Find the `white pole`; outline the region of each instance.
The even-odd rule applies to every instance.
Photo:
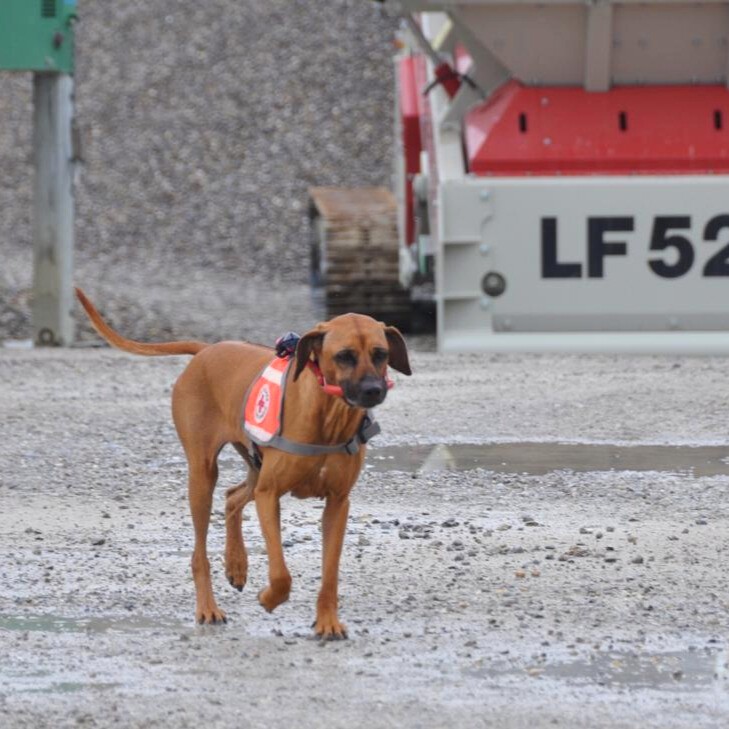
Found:
[[[55,346],[70,346],[74,340],[74,322],[71,315],[73,303],[73,271],[74,221],[72,139],[73,99],[73,80],[70,75],[57,73],[35,73],[33,93],[33,141],[35,170],[33,212],[34,284],[32,314],[33,340],[36,345]]]

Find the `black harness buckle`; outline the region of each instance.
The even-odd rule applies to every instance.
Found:
[[[381,429],[378,423],[372,419],[368,412],[363,419],[358,434],[359,439],[362,444],[367,443],[372,438],[381,432]]]

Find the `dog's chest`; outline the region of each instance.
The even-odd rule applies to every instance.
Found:
[[[296,484],[291,489],[291,494],[298,498],[305,498],[316,497],[323,498],[333,494],[341,494],[348,493],[355,484],[361,467],[362,459],[359,455],[347,456],[334,455],[319,460],[315,467],[306,473],[303,478],[297,480]]]

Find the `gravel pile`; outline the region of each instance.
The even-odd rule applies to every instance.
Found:
[[[289,324],[284,315],[291,311],[310,324],[320,314],[308,294],[307,186],[314,185],[365,185],[390,183],[392,136],[392,38],[395,24],[376,4],[359,0],[240,0],[210,0],[204,3],[181,0],[173,5],[161,0],[135,0],[123,3],[81,3],[77,40],[77,116],[83,132],[85,161],[77,185],[76,277],[118,326],[134,337],[189,336],[212,339],[237,336],[269,336]],[[29,299],[32,271],[31,230],[31,74],[2,74],[0,84],[0,339],[29,337]],[[252,324],[238,314],[244,302],[256,304]],[[270,298],[278,300],[271,315],[265,309]]]

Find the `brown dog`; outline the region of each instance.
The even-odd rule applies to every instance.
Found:
[[[364,456],[364,446],[356,454],[340,453],[312,456],[295,455],[273,448],[261,447],[262,463],[260,470],[250,456],[251,443],[241,427],[242,410],[245,393],[263,367],[274,358],[271,348],[242,342],[205,343],[193,341],[147,344],[125,339],[108,326],[81,290],[75,291],[97,332],[114,347],[140,355],[195,355],[176,382],[172,396],[173,419],[188,460],[190,505],[196,537],[191,566],[196,589],[196,619],[202,623],[224,622],[226,618],[213,597],[206,543],[213,493],[218,474],[217,457],[224,445],[231,443],[249,464],[246,480],[226,492],[226,518],[225,572],[230,583],[240,591],[246,583],[248,564],[242,533],[242,508],[254,499],[269,559],[269,585],[257,595],[260,603],[269,612],[288,599],[292,581],[282,551],[279,498],[289,492],[298,498],[317,497],[326,499],[322,522],[323,544],[323,576],[317,604],[315,632],[325,638],[346,637],[346,628],[338,620],[338,571],[349,506],[349,494],[360,472]],[[411,372],[405,343],[399,331],[364,315],[347,314],[318,325],[302,337],[296,349],[296,362],[288,378],[282,432],[290,440],[308,444],[333,444],[349,441],[358,432],[367,409],[383,402],[387,391],[386,372],[388,365],[409,376]],[[309,361],[316,361],[327,383],[341,385],[343,397],[326,394],[314,374],[305,370]]]

